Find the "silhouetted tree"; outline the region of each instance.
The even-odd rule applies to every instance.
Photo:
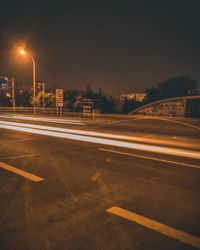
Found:
[[[145,98],[143,102],[145,104],[159,100],[160,98],[159,90],[157,88],[151,87],[153,88],[147,88],[145,92],[146,94]]]
[[[0,106],[4,106],[9,107],[7,106],[12,106],[11,99],[10,97],[5,94],[8,93],[2,90],[0,90]]]
[[[108,99],[106,96],[102,96],[100,104],[100,108],[102,113],[114,113],[115,111],[115,104],[113,99],[111,95]]]
[[[188,96],[190,92],[194,90],[196,88],[197,84],[196,80],[191,80],[189,76],[182,76],[178,77],[175,77],[168,79],[165,81],[158,84],[157,88],[159,91],[161,99],[174,97],[183,96]]]
[[[142,104],[141,102],[137,101],[134,99],[129,99],[125,98],[123,102],[122,112],[125,114],[127,114],[133,110],[141,106]]]
[[[66,108],[73,110],[74,108],[74,106],[77,100],[78,91],[76,89],[74,90],[69,90],[68,88],[68,90],[64,92],[64,102],[65,102],[64,104]]]
[[[101,98],[103,94],[103,91],[101,87],[100,87],[98,91],[98,95],[100,99]]]
[[[15,100],[16,106],[29,107],[31,106],[31,96],[32,96],[29,90],[28,89],[24,89],[22,90],[17,90],[15,96]]]
[[[86,91],[85,98],[92,98],[93,96],[92,88],[91,87],[90,83],[88,83],[86,87]]]
[[[50,92],[47,93],[46,91],[44,94],[44,99],[45,107],[55,107],[56,103],[56,95],[54,93]],[[36,106],[41,107],[43,106],[43,93],[42,91],[38,91],[37,96],[36,94],[35,102]],[[32,100],[31,101],[32,106],[34,104]]]

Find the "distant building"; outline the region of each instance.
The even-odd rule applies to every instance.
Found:
[[[146,95],[146,93],[134,93],[126,94],[128,93],[123,93],[122,95],[121,93],[120,99],[123,101],[125,98],[129,100],[134,99],[136,101],[142,102],[144,99]]]

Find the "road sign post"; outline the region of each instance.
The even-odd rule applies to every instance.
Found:
[[[84,116],[91,117],[92,119],[93,115],[93,103],[92,99],[83,99],[82,102],[82,111]]]
[[[63,102],[63,89],[56,89],[56,102],[57,114],[58,116],[58,110],[60,107],[60,116],[62,116],[62,112]]]
[[[0,89],[7,89],[8,87],[8,77],[0,77]]]

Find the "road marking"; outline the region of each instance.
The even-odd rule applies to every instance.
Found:
[[[39,182],[44,180],[44,178],[42,178],[27,172],[14,167],[6,164],[2,162],[0,162],[0,167],[4,169],[12,172],[24,177],[25,178],[26,178],[35,182]]]
[[[176,229],[148,218],[129,211],[121,208],[119,207],[114,206],[106,210],[108,212],[134,222],[138,224],[151,229],[155,231],[175,239],[181,241],[194,247],[200,248],[200,238],[194,236]]]
[[[103,151],[115,153],[119,154],[126,155],[134,157],[136,157],[144,159],[149,159],[151,160],[163,162],[173,164],[184,166],[200,169],[200,166],[196,165],[187,164],[173,161],[165,160],[157,158],[144,156],[139,155],[135,154],[129,153],[118,151],[112,149],[98,148],[100,151]]]

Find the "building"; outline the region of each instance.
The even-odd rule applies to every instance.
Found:
[[[134,93],[126,94],[128,93],[124,93],[120,95],[120,99],[123,101],[124,99],[128,99],[129,100],[134,99],[136,101],[142,102],[144,99],[146,95],[146,93]]]

